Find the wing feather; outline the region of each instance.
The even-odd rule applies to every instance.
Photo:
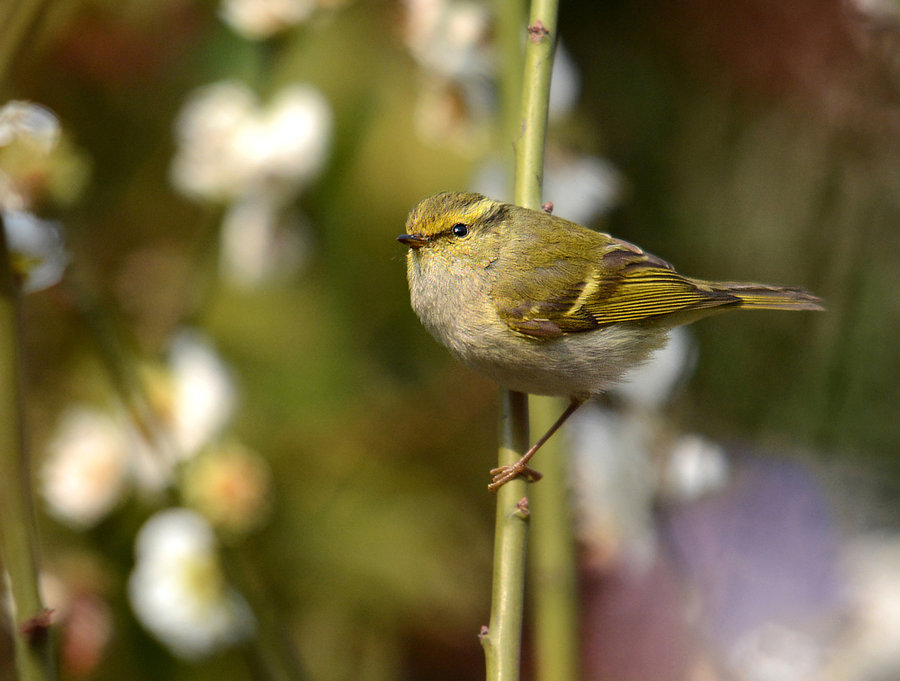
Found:
[[[602,267],[588,257],[579,258],[559,257],[553,265],[533,270],[526,284],[517,276],[513,286],[501,284],[495,286],[493,293],[498,314],[511,329],[524,335],[543,340],[593,330],[617,323],[646,321],[662,316],[739,304],[741,298],[726,291],[678,274],[670,264],[629,243],[598,234],[605,240],[599,243]]]

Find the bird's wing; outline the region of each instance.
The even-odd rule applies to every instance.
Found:
[[[550,339],[567,334],[583,332],[622,322],[638,322],[666,315],[707,309],[741,303],[737,296],[678,274],[669,263],[627,242],[607,236],[608,240],[601,249],[589,249],[589,253],[577,258],[568,257],[550,258],[552,265],[528,270],[529,277],[505,277],[493,287],[492,295],[499,317],[514,331],[538,339]]]

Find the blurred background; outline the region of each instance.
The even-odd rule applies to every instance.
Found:
[[[497,46],[496,13],[511,4],[452,0],[5,0],[0,15],[0,198],[13,250],[30,264],[24,307],[26,412],[40,525],[46,597],[58,621],[64,679],[460,679],[484,674],[477,634],[489,613],[494,498],[485,490],[496,447],[497,388],[459,365],[425,333],[409,307],[403,247],[394,241],[414,203],[435,191],[472,189],[507,198],[510,147],[499,113],[505,63]],[[572,451],[585,678],[602,680],[877,681],[900,678],[900,348],[900,5],[895,0],[610,2],[562,2],[544,195],[556,213],[636,242],[692,276],[803,285],[827,300],[828,313],[726,315],[693,326],[623,388],[566,427]],[[10,641],[0,638],[0,679],[13,679]]]

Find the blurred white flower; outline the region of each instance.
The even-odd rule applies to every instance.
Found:
[[[600,217],[610,212],[621,200],[625,184],[621,175],[608,160],[596,156],[560,157],[553,153],[548,160],[547,168],[545,173],[544,196],[554,204],[554,214],[575,222],[588,225]]]
[[[171,427],[176,446],[182,459],[189,458],[220,434],[233,414],[237,403],[237,393],[232,374],[208,341],[195,331],[183,330],[174,337],[169,350],[169,362],[172,384]]]
[[[290,215],[285,216],[273,202],[260,195],[251,195],[240,199],[230,205],[223,219],[220,252],[220,271],[223,278],[233,285],[246,289],[287,277],[296,272],[305,260],[307,248],[303,238],[305,230],[300,220],[292,220]]]
[[[38,148],[42,153],[49,153],[58,142],[61,134],[61,129],[58,119],[49,109],[30,102],[13,100],[0,107],[0,147],[11,143],[17,138],[23,138]]]
[[[215,535],[205,520],[197,513],[184,509],[169,509],[152,516],[138,532],[135,545],[135,565],[128,582],[128,593],[132,608],[139,621],[177,656],[193,660],[205,657],[220,649],[243,641],[254,633],[255,621],[248,605],[241,595],[227,584],[217,556]]]
[[[663,493],[670,498],[682,502],[694,500],[724,487],[728,481],[729,473],[729,465],[724,449],[718,444],[698,435],[690,434],[679,437],[670,449],[663,465],[662,479],[661,484]]]
[[[41,491],[50,513],[64,523],[79,528],[90,528],[107,515],[121,500],[126,488],[130,466],[129,457],[130,442],[122,422],[110,415],[99,410],[77,407],[71,409],[64,414],[57,432],[48,445],[48,457],[41,468]]]
[[[661,493],[677,501],[692,500],[726,485],[729,471],[724,452],[719,446],[697,435],[676,435],[666,423],[659,411],[692,366],[693,351],[688,332],[678,327],[670,333],[670,342],[643,365],[631,370],[611,392],[624,399],[618,409],[604,408],[595,404],[587,404],[573,416],[571,428],[573,467],[579,473],[572,481],[578,508],[578,531],[600,564],[614,558],[638,570],[651,566],[657,550],[654,504]]]
[[[70,257],[65,248],[61,226],[57,222],[41,220],[29,212],[7,211],[2,213],[2,220],[5,227],[8,250],[11,256],[13,269],[21,279],[22,290],[27,293],[42,290],[54,285],[61,280]]]
[[[742,681],[806,681],[817,678],[823,651],[820,643],[807,633],[773,621],[747,631],[735,643],[731,652],[729,662],[735,679]]]
[[[172,182],[179,191],[196,198],[217,200],[243,191],[247,173],[235,157],[233,142],[243,127],[250,125],[255,112],[256,98],[249,88],[238,83],[224,82],[200,88],[190,96],[176,120],[175,126],[177,150],[171,169]]]
[[[13,268],[20,278],[23,292],[31,292],[50,287],[60,280],[68,261],[60,226],[57,222],[44,221],[26,211],[28,200],[16,183],[4,172],[0,171],[0,209]],[[58,143],[61,133],[58,119],[50,110],[32,103],[21,101],[11,101],[0,107],[0,148],[21,140],[28,146],[25,153],[30,157],[48,155]]]
[[[722,447],[698,435],[682,435],[673,442],[659,418],[645,411],[607,409],[588,403],[572,416],[570,430],[573,475],[572,484],[577,507],[577,533],[589,549],[593,561],[603,566],[612,559],[639,571],[650,566],[656,554],[655,502],[660,495],[674,502],[689,502],[723,488],[729,481],[729,464]]]
[[[610,162],[599,156],[575,156],[548,149],[544,183],[543,196],[553,203],[553,214],[580,224],[589,225],[618,205],[624,192],[625,182],[621,175]],[[476,172],[472,184],[473,190],[495,198],[503,198],[511,181],[505,164],[493,160],[481,166]]]
[[[438,76],[428,78],[423,84],[418,94],[414,108],[413,117],[415,130],[420,139],[429,144],[439,146],[450,146],[463,153],[476,153],[483,150],[490,138],[491,91],[487,81],[459,81]]]
[[[220,15],[237,33],[250,40],[258,40],[270,37],[307,19],[316,7],[315,0],[223,0],[220,10]]]
[[[493,72],[493,62],[490,53],[490,39],[491,19],[488,9],[480,3],[452,0],[406,0],[405,40],[411,53],[422,67],[436,74],[457,79],[485,77]]]
[[[555,52],[552,72],[549,105],[549,115],[551,119],[562,119],[574,109],[581,93],[581,77],[577,65],[561,40],[557,45]]]
[[[846,5],[851,9],[855,10],[868,19],[888,24],[897,23],[900,18],[900,3],[896,0],[847,0]]]
[[[258,454],[234,442],[230,442],[212,449],[190,463],[185,470],[181,487],[186,504],[197,510],[215,527],[229,536],[241,535],[259,527],[266,521],[272,508],[272,473],[267,461]]]
[[[495,66],[490,33],[492,22],[490,12],[483,4],[461,0],[406,0],[405,26],[404,37],[409,50],[424,71],[414,111],[415,132],[427,143],[452,146],[465,153],[478,152],[489,141],[496,96],[493,85]]]
[[[203,87],[189,98],[176,122],[177,152],[171,167],[172,182],[178,190],[193,198],[220,201],[261,192],[279,201],[305,186],[319,173],[325,161],[330,144],[332,121],[330,107],[320,92],[311,86],[298,84],[284,87],[267,107],[260,107],[256,97],[246,86],[230,81]]]
[[[69,204],[81,194],[89,175],[89,162],[63,134],[59,121],[50,110],[30,102],[12,101],[0,107],[0,210],[7,212],[26,212],[36,205],[46,203]]]
[[[683,327],[677,327],[670,332],[668,344],[658,350],[644,363],[628,371],[611,392],[623,398],[631,405],[649,409],[657,409],[670,399],[674,390],[683,379],[692,372],[695,362],[695,355],[693,345],[689,331]]]
[[[124,413],[74,406],[62,416],[57,432],[49,443],[41,474],[43,495],[50,513],[65,523],[78,528],[87,528],[96,524],[116,506],[132,483],[141,492],[154,494],[170,486],[178,463],[193,457],[222,433],[236,406],[237,392],[230,372],[209,343],[197,331],[185,330],[176,335],[171,343],[167,369],[145,370],[144,379],[157,418],[151,426],[159,429],[150,443],[141,436]]]
[[[843,681],[859,679],[896,679],[900,670],[900,536],[893,534],[873,534],[854,538],[845,549],[845,569],[851,613],[849,626],[839,650],[831,664],[832,670],[824,677],[829,681]]]
[[[244,159],[254,177],[263,182],[272,177],[300,188],[314,178],[323,166],[330,142],[331,132],[331,110],[323,95],[312,86],[297,84],[282,88],[276,95],[268,109],[257,113],[256,120],[241,129],[235,140],[235,149],[239,157]]]
[[[571,470],[578,473],[572,477],[572,485],[577,507],[576,531],[589,550],[593,563],[606,567],[612,562],[625,564],[640,573],[652,565],[657,549],[653,512],[655,477],[650,454],[655,433],[649,422],[640,418],[628,418],[591,403],[585,405],[571,417],[570,435],[573,460]]]
[[[0,170],[0,211],[7,212],[23,212],[27,210],[28,206],[28,202],[23,194],[8,175]]]

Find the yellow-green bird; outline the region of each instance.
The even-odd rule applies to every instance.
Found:
[[[553,426],[513,465],[493,470],[492,491],[523,473],[534,481],[541,476],[527,465],[534,453],[584,401],[602,394],[628,371],[666,343],[669,329],[712,314],[733,309],[822,310],[821,299],[801,288],[748,283],[703,281],[678,274],[670,264],[632,244],[546,213],[494,200],[479,194],[447,192],[424,199],[411,212],[399,241],[408,246],[407,271],[412,307],[427,330],[460,361],[508,389],[527,393],[568,397],[570,404]]]

